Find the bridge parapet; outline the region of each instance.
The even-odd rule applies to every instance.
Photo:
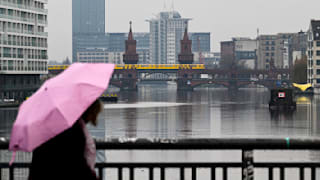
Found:
[[[224,156],[219,162],[212,162],[209,157],[205,162],[200,162],[196,160],[190,161],[185,160],[177,162],[145,162],[105,162],[97,163],[96,166],[101,180],[105,179],[104,169],[107,169],[109,173],[112,169],[116,169],[116,173],[111,173],[118,178],[112,179],[122,179],[125,173],[124,169],[129,169],[128,179],[132,179],[142,172],[136,170],[145,169],[148,173],[148,179],[166,179],[170,169],[177,167],[178,171],[169,175],[179,176],[183,179],[188,178],[195,180],[198,176],[201,179],[230,179],[240,179],[244,180],[259,179],[273,179],[275,175],[279,179],[298,179],[303,180],[305,176],[309,176],[311,180],[316,180],[317,178],[320,165],[318,156],[320,148],[320,139],[292,139],[288,138],[268,139],[248,139],[244,138],[222,139],[210,139],[206,138],[196,139],[151,139],[121,138],[119,139],[106,139],[106,141],[96,141],[97,150],[108,150],[116,151],[123,150],[127,151],[138,150],[148,151],[153,150],[164,152],[170,150],[185,152],[186,151],[201,151],[202,154],[205,151],[210,151],[211,155],[217,152],[221,155],[219,151],[232,150],[234,154],[241,153],[239,158],[232,159],[232,161],[224,160]],[[276,160],[268,159],[265,161],[255,161],[255,152],[258,151],[260,159],[264,152],[268,156],[279,157],[279,149],[285,153],[294,152],[291,156],[295,156],[299,153],[305,154],[308,153],[315,155],[316,160],[305,159],[293,162],[292,160]],[[10,166],[8,162],[1,162],[0,165],[0,179],[15,179],[15,173],[22,169],[30,169],[30,162],[17,162]],[[0,151],[7,151],[9,144],[9,140],[0,138]],[[266,171],[266,173],[259,173],[255,171],[257,169]],[[200,174],[204,170],[208,170],[208,175]],[[233,170],[240,170],[237,172],[230,172],[231,168]],[[186,172],[187,169],[191,169],[191,174]],[[216,173],[221,170],[223,172],[219,175]],[[285,173],[288,169],[292,173]],[[154,172],[159,170],[160,174]]]

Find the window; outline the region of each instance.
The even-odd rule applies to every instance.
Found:
[[[316,51],[317,56],[320,56],[320,51]]]
[[[274,53],[271,53],[271,56],[274,56]]]
[[[316,63],[316,65],[320,65],[320,60],[317,60]]]
[[[269,56],[269,53],[266,53],[266,56]]]
[[[320,83],[320,79],[316,79],[317,84],[319,84]]]
[[[317,41],[316,43],[317,47],[320,47],[320,41]]]
[[[320,75],[320,69],[317,69],[316,74],[319,75]]]
[[[269,65],[267,63],[266,68],[267,69],[269,69]]]

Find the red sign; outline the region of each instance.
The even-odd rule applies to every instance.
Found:
[[[285,92],[279,92],[278,94],[278,98],[285,98]]]

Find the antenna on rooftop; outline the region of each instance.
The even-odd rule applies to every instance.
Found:
[[[167,10],[166,1],[167,0],[164,0],[163,3],[164,3],[163,10],[166,11]]]
[[[172,8],[171,6],[172,9],[172,13],[174,10],[174,0],[172,0]]]

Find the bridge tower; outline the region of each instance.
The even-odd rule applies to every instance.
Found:
[[[186,26],[183,39],[182,41],[181,39],[181,51],[178,57],[178,60],[180,64],[193,64],[194,60],[194,56],[192,52],[192,42],[193,41],[189,40],[188,35],[187,24]],[[192,84],[192,80],[195,75],[194,74],[191,69],[179,69],[178,72],[177,76],[178,76],[177,82],[177,86],[178,90],[188,91],[192,91],[193,89]]]
[[[192,42],[190,39],[189,41],[187,28],[186,26],[184,36],[182,41],[181,39],[181,51],[178,57],[178,60],[180,64],[193,64],[194,60],[194,56],[192,52]]]
[[[134,40],[132,30],[132,23],[130,20],[130,28],[128,36],[128,41],[127,39],[125,43],[126,45],[125,50],[125,54],[123,56],[123,60],[125,64],[137,64],[139,59],[139,57],[137,53],[136,52],[136,40]]]
[[[139,59],[139,57],[136,51],[136,40],[134,40],[133,36],[132,27],[132,23],[130,20],[130,28],[128,36],[128,40],[125,41],[125,53],[123,56],[123,60],[125,64],[137,64]],[[127,69],[123,75],[122,73],[121,86],[121,90],[128,91],[136,91],[137,89],[138,73],[136,69]]]

